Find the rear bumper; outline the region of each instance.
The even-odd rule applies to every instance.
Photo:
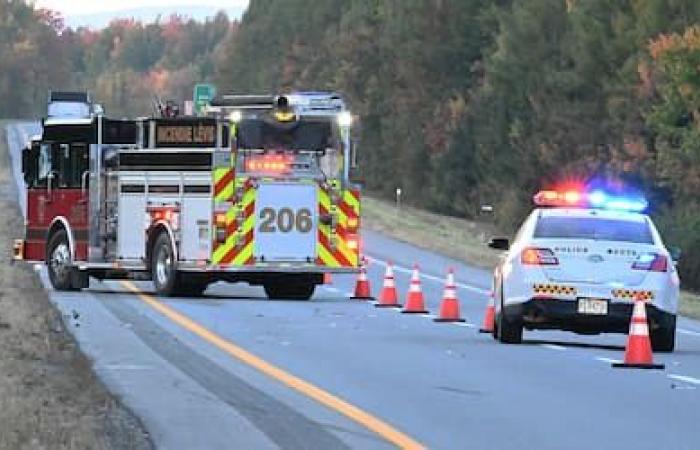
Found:
[[[507,305],[504,309],[504,314],[509,321],[520,323],[527,329],[556,329],[586,334],[609,333],[628,333],[633,307],[633,303],[608,303],[608,315],[585,315],[577,312],[577,302],[573,300],[549,299],[532,299],[524,303]],[[646,311],[650,330],[655,330],[661,327],[665,327],[675,316],[656,307],[652,304],[646,303]]]

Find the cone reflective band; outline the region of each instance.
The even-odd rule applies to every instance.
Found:
[[[432,320],[436,322],[465,322],[465,320],[460,317],[460,307],[459,302],[456,296],[456,292],[453,269],[449,269],[447,276],[443,297],[438,317]]]
[[[402,306],[398,301],[397,291],[396,290],[394,277],[392,264],[388,262],[387,266],[382,289],[380,295],[379,302],[374,305],[377,307],[388,307],[399,308]]]
[[[482,326],[479,331],[482,333],[491,333],[494,331],[495,317],[495,306],[494,293],[489,291],[489,298]]]
[[[425,307],[424,300],[424,296],[422,292],[420,279],[418,266],[414,265],[408,293],[404,309],[401,313],[414,314],[424,314],[428,312]]]
[[[350,298],[358,300],[372,300],[371,290],[370,283],[367,277],[365,263],[363,263],[360,268],[353,296]]]
[[[624,362],[620,363],[613,363],[612,366],[617,368],[664,369],[664,364],[654,364],[651,342],[650,339],[647,319],[645,302],[641,296],[637,296],[635,299],[628,337],[625,352]]]

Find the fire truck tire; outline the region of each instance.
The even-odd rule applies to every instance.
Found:
[[[268,298],[276,300],[284,299],[293,300],[309,300],[313,295],[316,285],[310,282],[297,282],[295,283],[281,282],[275,283],[265,283],[263,286]]]
[[[64,229],[60,229],[52,234],[48,241],[46,257],[46,261],[49,278],[54,289],[58,291],[64,291],[77,290],[71,282],[73,269],[67,233]]]
[[[178,272],[173,250],[169,236],[166,232],[161,232],[155,240],[151,253],[151,276],[156,292],[161,295],[170,296],[178,295]]]

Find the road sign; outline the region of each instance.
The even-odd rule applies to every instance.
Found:
[[[216,93],[216,89],[214,85],[208,84],[203,83],[195,85],[193,98],[195,114],[201,115],[205,106],[209,104],[214,97]]]

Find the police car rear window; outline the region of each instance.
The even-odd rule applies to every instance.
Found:
[[[628,221],[612,219],[571,217],[540,217],[536,226],[534,236],[536,238],[569,239],[583,239],[613,241],[646,244],[653,244],[653,238],[647,222]]]

